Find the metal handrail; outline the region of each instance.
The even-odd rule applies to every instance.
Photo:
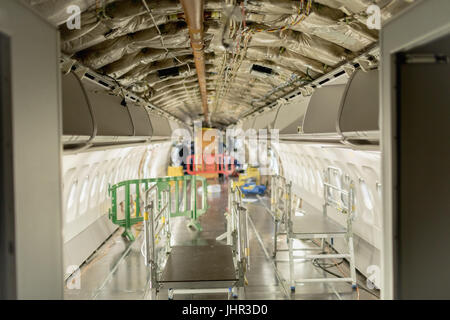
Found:
[[[343,194],[348,195],[348,191],[343,190],[343,189],[328,183],[324,183],[325,186],[332,188],[338,191]]]
[[[295,196],[292,196],[292,182],[287,183],[285,178],[276,176],[272,177],[272,204],[275,204],[275,209],[277,209],[278,201],[284,201],[283,215],[287,216],[285,223],[289,256],[289,282],[291,287],[291,291],[295,293],[296,284],[301,283],[324,282],[324,283],[340,281],[351,282],[354,289],[356,286],[356,274],[354,254],[353,235],[353,230],[352,226],[355,210],[354,185],[349,175],[344,175],[340,169],[335,167],[328,167],[324,172],[324,177],[323,181],[324,193],[323,218],[328,220],[327,213],[327,207],[332,207],[341,213],[347,214],[346,219],[347,225],[344,231],[337,233],[323,233],[323,231],[314,232],[314,230],[308,230],[308,233],[295,233],[292,215],[296,208]],[[344,258],[349,259],[350,265],[350,277],[338,278],[309,278],[298,281],[295,280],[294,259],[294,254],[293,239],[322,239],[322,243],[319,248],[320,252],[324,250],[325,239],[329,237],[332,239],[337,236],[345,237],[348,247],[348,253],[329,254],[323,252],[319,254],[307,254],[302,256],[302,259],[312,260],[317,259]],[[274,251],[274,257],[276,262],[281,260],[276,260],[277,246],[276,242],[277,238],[277,230],[278,224],[275,220]],[[286,199],[277,199],[277,189],[281,185]],[[312,249],[317,251],[317,248],[307,248],[308,251]],[[302,201],[300,197],[300,208]],[[338,199],[333,198],[337,195]]]
[[[144,206],[145,210],[143,219],[144,229],[143,253],[145,265],[150,267],[150,284],[152,287],[158,285],[158,277],[162,267],[167,259],[171,247],[170,242],[171,233],[170,228],[170,218],[169,203],[171,200],[169,195],[170,193],[170,188],[166,188],[163,190],[158,190],[158,184],[154,184],[144,192],[145,199]],[[158,240],[163,238],[165,234],[165,240],[164,247],[159,249],[157,248]]]
[[[271,178],[271,210],[275,218],[275,223],[281,222],[284,223],[288,214],[288,207],[293,207],[290,203],[293,199],[291,192],[291,190],[288,190],[288,186],[290,183],[285,177],[278,175],[272,175]],[[280,208],[280,204],[283,204],[283,209]]]
[[[155,200],[151,205],[147,203],[145,205],[145,209],[143,222],[144,226],[144,248],[145,256],[144,254],[145,265],[149,265],[150,261],[149,259],[150,257],[150,246],[148,242],[148,239],[152,238],[152,240],[154,236],[152,231],[150,235],[149,236],[150,229],[149,231],[148,225],[149,215],[148,211],[152,212],[152,216],[153,214],[153,209],[154,211],[153,204],[157,202]],[[153,184],[150,188],[145,191],[145,195],[146,203],[150,194],[154,195],[155,199],[156,198],[157,192],[157,185]]]
[[[338,168],[329,166],[324,172],[324,200],[323,211],[324,215],[327,215],[327,208],[328,206],[332,207],[341,213],[348,214],[349,220],[354,218],[355,207],[354,185],[352,180],[346,175],[346,181],[342,181],[342,171]],[[341,184],[344,184],[344,187],[332,184],[331,180],[333,174],[338,175],[338,179],[341,179]],[[331,189],[336,191],[338,199],[335,199],[331,194]],[[343,202],[343,197],[347,197],[347,203]]]
[[[243,195],[242,191],[239,187],[234,185],[233,181],[230,181],[229,190],[229,202],[230,218],[232,241],[234,247],[235,247],[237,259],[241,267],[243,273],[250,268],[250,246],[248,234],[248,214],[247,210],[243,205],[243,200],[242,202]]]

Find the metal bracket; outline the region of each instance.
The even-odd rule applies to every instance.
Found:
[[[356,68],[352,65],[346,65],[342,67],[348,78],[350,78],[353,73],[355,72]]]
[[[365,71],[363,72],[368,72],[374,64],[371,60],[364,58],[360,58],[355,60],[360,66],[361,70]]]
[[[68,60],[63,60],[60,67],[61,67],[61,70],[64,75],[68,74],[72,69],[76,61],[72,59],[66,59]]]
[[[74,71],[75,75],[76,74],[82,81],[85,75],[89,70],[89,69],[85,67],[79,67],[81,66],[77,67]]]

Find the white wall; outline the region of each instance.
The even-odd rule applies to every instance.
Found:
[[[112,202],[108,195],[108,185],[131,179],[150,178],[165,176],[169,160],[169,154],[171,146],[171,142],[164,142],[147,145],[111,149],[99,151],[91,151],[70,155],[64,155],[63,160],[63,229],[64,251],[64,270],[68,270],[69,266],[78,266],[92,254],[117,227],[111,223],[107,214]]]
[[[395,53],[406,50],[433,40],[450,32],[450,21],[449,17],[450,7],[450,0],[423,0],[412,6],[404,13],[382,28],[380,38],[381,55],[380,100],[380,119],[382,136],[381,142],[383,157],[382,165],[383,191],[383,244],[382,267],[382,286],[381,295],[382,299],[395,299],[394,285],[396,280],[394,270],[396,239],[396,211],[397,173],[395,169],[397,159],[396,150],[396,90],[396,65],[394,61]]]
[[[59,94],[60,76],[58,63],[59,51],[59,38],[57,30],[16,1],[0,1],[0,31],[10,36],[11,40],[12,77],[14,189],[15,203],[17,298],[22,299],[59,299],[63,297],[61,214],[61,189],[60,168],[61,150],[60,139],[61,129],[60,98]]]

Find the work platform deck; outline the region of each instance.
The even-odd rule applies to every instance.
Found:
[[[231,247],[226,245],[203,245],[199,246],[193,245],[173,246],[160,281],[165,283],[178,284],[182,285],[187,283],[204,282],[213,282],[221,286],[225,282],[230,282],[230,284],[237,280],[235,269],[233,262],[232,251]]]
[[[306,214],[302,216],[297,216],[292,219],[293,225],[293,233],[297,235],[303,235],[307,236],[313,234],[328,234],[326,235],[342,234],[346,233],[346,229],[329,218],[319,214],[310,213],[312,214]],[[311,231],[314,230],[314,232]]]

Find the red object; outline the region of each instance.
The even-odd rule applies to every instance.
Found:
[[[191,175],[204,174],[216,173],[223,174],[227,176],[231,174],[235,171],[234,159],[233,157],[221,154],[215,155],[205,155],[206,159],[201,159],[201,163],[194,163],[193,158],[195,161],[195,156],[196,155],[192,154],[187,157],[187,173]]]

